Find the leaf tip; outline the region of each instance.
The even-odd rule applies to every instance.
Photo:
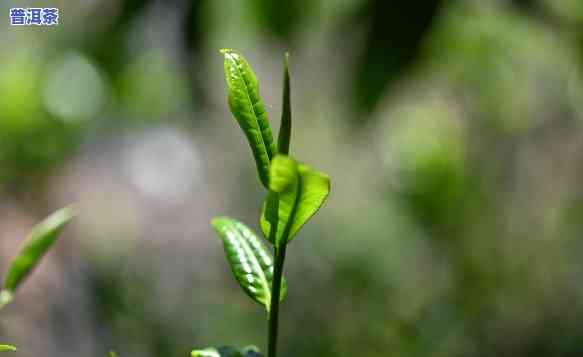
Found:
[[[216,229],[218,229],[229,220],[229,218],[225,216],[217,216],[219,217],[214,217],[211,221],[211,225]]]
[[[289,69],[289,64],[290,54],[287,50],[284,54],[284,63],[286,71]]]
[[[62,216],[68,220],[69,220],[79,215],[79,210],[77,204],[71,204],[69,205],[64,207],[60,210],[57,212],[60,212]]]
[[[14,293],[11,291],[6,289],[2,289],[4,290],[0,291],[0,309],[11,303],[14,297]]]
[[[235,50],[228,48],[223,48],[219,50],[220,53],[225,56],[226,59],[231,59],[237,56],[237,52]]]
[[[77,214],[77,209],[75,205],[70,205],[62,208],[54,212],[50,215],[43,221],[33,228],[35,230],[41,230],[48,231],[52,230],[61,229],[73,219]]]

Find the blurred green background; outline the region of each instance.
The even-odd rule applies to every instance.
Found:
[[[82,213],[0,319],[0,340],[20,345],[19,356],[103,356],[112,347],[125,357],[187,356],[193,347],[224,344],[265,346],[266,320],[259,305],[251,303],[235,284],[209,222],[213,216],[228,214],[256,228],[263,195],[246,141],[228,111],[220,48],[229,47],[243,51],[256,70],[275,130],[281,110],[281,68],[283,51],[291,51],[294,121],[292,154],[332,175],[332,194],[325,208],[290,247],[286,273],[290,289],[282,311],[280,344],[282,356],[492,357],[583,356],[583,0],[400,0],[117,0],[51,1],[4,0],[0,7],[0,274],[4,273],[22,238],[35,221],[68,202],[78,202]],[[9,26],[10,7],[59,7],[62,19],[58,28]]]

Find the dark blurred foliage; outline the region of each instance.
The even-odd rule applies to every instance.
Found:
[[[9,27],[6,15],[0,36],[6,50],[0,54],[0,253],[1,274],[23,235],[37,218],[65,203],[77,201],[83,214],[0,320],[0,340],[19,344],[21,356],[102,356],[113,347],[123,356],[187,356],[191,348],[212,345],[265,345],[265,317],[236,287],[209,222],[214,215],[233,215],[256,228],[262,194],[246,144],[226,104],[220,47],[233,47],[244,52],[256,70],[275,130],[280,112],[282,54],[291,50],[294,121],[293,154],[332,175],[332,195],[326,207],[292,244],[286,272],[290,291],[282,309],[281,356],[553,356],[582,356],[583,306],[582,264],[583,163],[583,4],[580,0],[402,1],[353,0],[283,1],[158,1],[95,0],[83,2],[53,1],[63,14],[62,24],[53,29]],[[0,5],[3,14],[22,2],[8,1]]]
[[[265,30],[286,43],[290,43],[294,34],[298,31],[298,29],[302,24],[304,19],[314,14],[320,6],[320,1],[295,0],[284,0],[275,2],[267,0],[250,0],[253,15],[256,19],[257,23]]]
[[[362,8],[357,11],[356,22],[363,23],[367,30],[355,72],[354,91],[355,105],[363,115],[357,116],[361,120],[371,113],[389,86],[401,77],[405,75],[418,55],[421,44],[438,14],[441,0],[396,1],[377,0],[363,2]]]

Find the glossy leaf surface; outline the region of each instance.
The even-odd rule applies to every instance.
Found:
[[[288,155],[290,146],[292,125],[291,110],[291,93],[290,84],[289,61],[289,54],[286,53],[284,57],[284,66],[283,87],[282,110],[281,123],[278,138],[278,153]]]
[[[229,49],[224,49],[220,51],[224,56],[224,67],[228,90],[228,100],[230,109],[247,138],[255,159],[260,180],[265,187],[268,188],[269,176],[269,167],[270,161],[275,155],[277,150],[273,138],[266,109],[260,94],[258,80],[250,65],[240,53]]]
[[[25,241],[18,255],[11,264],[4,283],[2,295],[8,296],[14,292],[40,262],[43,257],[58,238],[65,226],[74,217],[74,211],[72,207],[65,207],[53,213],[43,221],[35,226],[29,236]]]
[[[17,351],[17,348],[14,346],[10,345],[0,344],[0,352],[13,352]]]
[[[288,242],[292,240],[303,226],[322,206],[330,192],[330,180],[328,176],[306,165],[297,162],[289,156],[279,155],[272,160],[270,171],[270,193],[264,206],[261,218],[261,227],[266,237],[278,247],[282,242]],[[273,205],[274,195],[278,196],[278,205]],[[277,222],[274,221],[275,212],[272,211],[277,206]]]
[[[243,348],[239,349],[232,347],[225,346],[225,347],[216,348],[212,347],[201,350],[196,350],[192,351],[191,356],[194,357],[261,357],[264,356],[260,353],[258,348],[254,346],[250,346]]]
[[[225,217],[220,217],[213,219],[212,224],[218,234],[222,240],[227,260],[236,279],[245,292],[254,300],[264,306],[269,311],[273,278],[273,259],[271,255],[264,247],[253,231],[243,224],[231,218]],[[283,300],[287,287],[284,279],[282,282],[282,289],[281,300]]]

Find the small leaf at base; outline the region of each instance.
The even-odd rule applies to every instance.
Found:
[[[17,351],[17,348],[15,346],[11,345],[0,344],[0,352],[13,352]]]
[[[207,348],[203,350],[196,350],[192,351],[191,356],[194,357],[220,357],[219,351],[214,348]]]
[[[211,347],[201,350],[196,350],[192,351],[191,356],[194,357],[263,357],[258,348],[254,346],[246,346],[248,347],[238,349],[233,347],[227,346],[217,348]]]

